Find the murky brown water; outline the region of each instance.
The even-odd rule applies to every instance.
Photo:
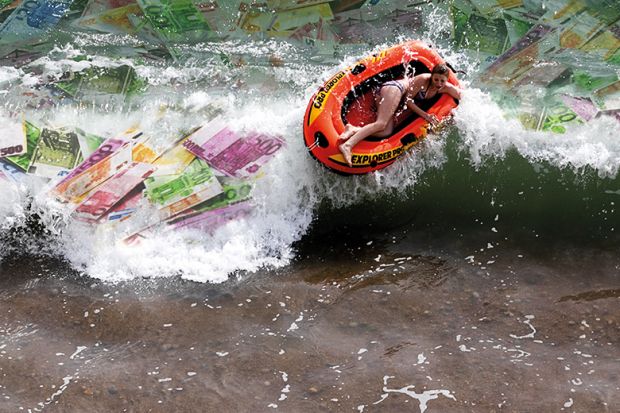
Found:
[[[389,240],[329,253],[315,251],[284,270],[253,275],[221,285],[196,284],[174,280],[144,280],[125,285],[107,285],[73,275],[58,276],[65,268],[57,262],[39,260],[4,262],[1,269],[0,318],[0,411],[93,412],[410,412],[620,412],[620,255],[610,251],[552,247],[544,251],[504,246],[501,252],[487,250],[467,260],[464,245],[429,246],[422,254],[412,241],[393,243]]]

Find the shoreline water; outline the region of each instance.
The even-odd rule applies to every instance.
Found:
[[[620,357],[616,344],[620,338],[619,257],[610,249],[537,241],[522,244],[510,243],[479,253],[475,260],[487,260],[480,266],[468,258],[475,241],[485,237],[471,232],[462,237],[433,238],[423,230],[401,230],[372,235],[370,242],[361,235],[337,245],[312,241],[300,246],[299,259],[283,269],[259,272],[220,284],[195,283],[174,278],[144,279],[115,285],[79,276],[62,263],[45,258],[2,262],[0,370],[3,376],[0,396],[6,411],[134,411],[300,411],[421,411],[434,412],[613,411],[620,404],[617,373]]]

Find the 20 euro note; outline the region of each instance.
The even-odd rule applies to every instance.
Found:
[[[57,24],[69,9],[73,0],[28,0],[22,2],[4,22],[0,26],[0,44],[18,44],[31,43],[36,41]]]

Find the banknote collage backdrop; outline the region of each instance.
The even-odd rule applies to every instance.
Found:
[[[620,8],[615,0],[455,0],[451,1],[321,0],[0,0],[0,66],[35,75],[42,60],[49,59],[62,36],[95,33],[115,35],[124,41],[109,58],[120,63],[100,67],[90,64],[80,69],[80,62],[92,59],[80,53],[72,57],[75,65],[41,86],[23,92],[28,104],[8,109],[6,116],[20,117],[19,127],[14,122],[0,135],[0,183],[19,185],[31,176],[49,181],[50,195],[72,208],[72,218],[94,225],[121,227],[125,242],[137,242],[157,229],[192,228],[209,231],[252,210],[251,193],[254,180],[261,176],[261,169],[285,144],[281,136],[254,132],[236,132],[213,107],[197,126],[173,136],[163,148],[136,126],[114,136],[98,136],[77,127],[37,124],[32,113],[64,105],[87,105],[96,102],[125,102],[149,89],[148,81],[121,58],[172,65],[189,57],[191,45],[229,41],[277,41],[304,46],[316,64],[338,65],[347,50],[369,50],[368,40],[387,27],[393,32],[405,32],[421,25],[432,10],[449,17],[451,27],[444,40],[455,50],[468,50],[478,63],[475,73],[466,74],[470,83],[490,93],[508,116],[519,120],[524,128],[561,135],[572,128],[606,115],[620,122]],[[217,58],[235,67],[249,62],[247,57],[220,52]],[[266,60],[254,63],[276,67],[286,64],[280,57],[271,54]],[[14,84],[0,78],[0,88],[6,92]]]

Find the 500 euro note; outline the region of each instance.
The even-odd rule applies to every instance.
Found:
[[[11,156],[20,155],[26,152],[27,146],[25,128],[22,122],[15,122],[9,119],[3,117],[0,120],[4,126],[3,131],[0,135],[0,158]]]
[[[219,129],[219,123],[212,123],[194,133],[184,143],[185,148],[200,158],[205,160],[211,167],[231,177],[244,178],[253,175],[274,156],[277,151],[285,145],[284,141],[279,137],[253,132],[247,136],[241,137],[228,128]],[[217,130],[215,134],[211,133]]]

